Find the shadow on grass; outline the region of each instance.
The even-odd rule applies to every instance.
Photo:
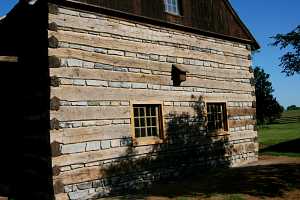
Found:
[[[232,195],[237,193],[254,196],[261,198],[268,197],[282,197],[287,192],[296,189],[300,189],[300,164],[279,164],[281,165],[257,166],[253,166],[241,168],[221,169],[214,169],[210,171],[205,171],[205,173],[197,172],[190,178],[183,180],[179,180],[172,182],[156,184],[154,185],[146,191],[142,191],[134,196],[129,195],[120,197],[117,199],[142,199],[148,196],[173,198],[185,196],[186,197],[209,197],[218,194],[223,194]]]
[[[300,139],[294,139],[296,140],[292,140],[280,143],[275,145],[269,146],[260,150],[261,153],[271,152],[280,153],[295,153],[300,154]]]

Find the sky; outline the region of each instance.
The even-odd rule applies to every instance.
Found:
[[[19,1],[17,0],[0,0],[0,17],[4,15],[12,9],[14,5]]]
[[[257,40],[261,47],[260,52],[255,54],[253,58],[253,66],[259,66],[263,68],[265,72],[271,75],[271,81],[275,90],[273,94],[276,97],[280,104],[286,107],[290,105],[295,105],[300,106],[300,75],[295,75],[287,78],[285,74],[281,73],[281,69],[279,66],[280,62],[280,58],[285,52],[269,44],[273,41],[270,37],[275,35],[278,33],[287,33],[295,29],[297,25],[300,25],[300,0],[244,0],[230,0],[232,5],[242,20]],[[5,15],[19,0],[0,0],[0,16]]]

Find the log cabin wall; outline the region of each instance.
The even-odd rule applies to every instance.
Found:
[[[49,62],[51,81],[51,132],[53,176],[56,199],[92,199],[133,189],[150,186],[154,181],[191,172],[193,168],[200,169],[219,165],[238,166],[257,159],[258,147],[255,126],[255,104],[254,87],[251,83],[253,76],[251,69],[251,52],[247,44],[229,41],[138,22],[96,13],[60,6],[50,7],[48,36],[49,40]],[[167,137],[172,137],[172,126],[185,123],[185,129],[191,125],[190,121],[197,113],[194,108],[201,96],[204,103],[215,102],[226,103],[228,122],[228,131],[224,134],[208,135],[203,127],[196,133],[175,141],[169,141]],[[160,102],[163,107],[163,118],[165,138],[163,143],[137,145],[133,139],[132,120],[132,104],[132,102]],[[179,86],[172,86],[171,73],[174,64],[187,71],[186,80]]]

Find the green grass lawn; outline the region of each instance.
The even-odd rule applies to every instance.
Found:
[[[277,124],[272,124],[268,125],[260,126],[258,131],[259,139],[261,150],[264,154],[281,155],[294,156],[300,156],[300,152],[297,151],[297,144],[299,150],[300,132],[300,120],[299,122],[300,115],[300,111],[291,111],[287,112],[284,112],[281,119],[277,121]],[[282,146],[276,150],[272,149],[273,145],[280,146]],[[294,148],[294,151],[289,149]],[[292,145],[295,146],[296,147],[292,147]],[[287,148],[286,150],[283,148]]]

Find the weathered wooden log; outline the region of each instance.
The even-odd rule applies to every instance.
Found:
[[[58,6],[56,4],[48,3],[48,12],[52,14],[57,15],[59,13]]]
[[[58,48],[59,47],[59,43],[58,39],[54,36],[51,36],[48,40],[48,46],[51,48]]]
[[[228,116],[251,116],[255,114],[256,110],[255,108],[231,108],[227,109],[228,113]]]
[[[52,130],[56,129],[56,130],[60,129],[59,122],[60,121],[55,118],[53,118],[50,122],[50,129]]]
[[[52,68],[59,68],[61,65],[61,60],[56,56],[50,56],[48,57],[49,67]]]
[[[252,73],[254,72],[253,67],[251,65],[249,68],[249,72]]]
[[[130,110],[128,107],[108,106],[92,107],[82,106],[74,107],[61,107],[59,111],[51,111],[51,116],[61,121],[65,121],[84,120],[88,120],[107,119],[114,119],[114,118],[118,119],[130,118]]]
[[[53,176],[58,176],[61,172],[60,167],[58,166],[54,166],[52,169]]]
[[[243,127],[249,125],[256,125],[256,121],[254,120],[229,120],[229,126],[230,128],[237,127]]]
[[[50,78],[50,85],[53,87],[59,87],[60,83],[60,79],[58,77],[54,76],[53,76],[51,77]]]
[[[61,152],[61,144],[59,142],[55,141],[51,143],[51,149],[52,157],[57,157],[61,155],[62,155]]]
[[[56,141],[65,144],[77,143],[84,142],[100,140],[106,140],[119,138],[126,137],[131,137],[131,129],[130,124],[109,124],[111,125],[97,126],[85,127],[64,129],[63,133],[62,133],[58,131],[51,131],[51,137],[52,141]],[[102,122],[105,123],[105,121]],[[101,123],[100,121],[99,124]]]
[[[255,86],[255,79],[254,78],[250,78],[250,82],[251,86]]]
[[[54,110],[55,111],[59,110],[60,106],[60,99],[56,97],[52,97],[54,98],[51,98],[50,103],[50,110]]]
[[[57,179],[54,183],[53,187],[54,191],[54,194],[57,194],[64,193],[64,185],[62,181],[58,180]]]
[[[16,56],[0,56],[0,62],[18,62],[18,57]]]
[[[56,32],[58,31],[58,27],[57,23],[53,22],[52,22],[48,24],[48,30]]]
[[[71,101],[97,100],[119,100],[123,101],[134,100],[140,100],[138,101],[153,99],[160,101],[196,101],[192,99],[192,95],[196,96],[201,95],[196,92],[192,93],[187,91],[167,91],[153,90],[145,92],[145,89],[136,89],[132,90],[124,88],[116,88],[94,87],[90,87],[74,86],[72,87],[62,86],[59,87],[53,87],[51,90],[51,94],[61,99],[67,99]],[[206,101],[211,101],[211,102],[223,100],[224,101],[254,101],[256,97],[254,97],[249,94],[239,94],[229,93],[225,94],[221,93],[220,94],[214,93],[206,94],[205,97]]]

